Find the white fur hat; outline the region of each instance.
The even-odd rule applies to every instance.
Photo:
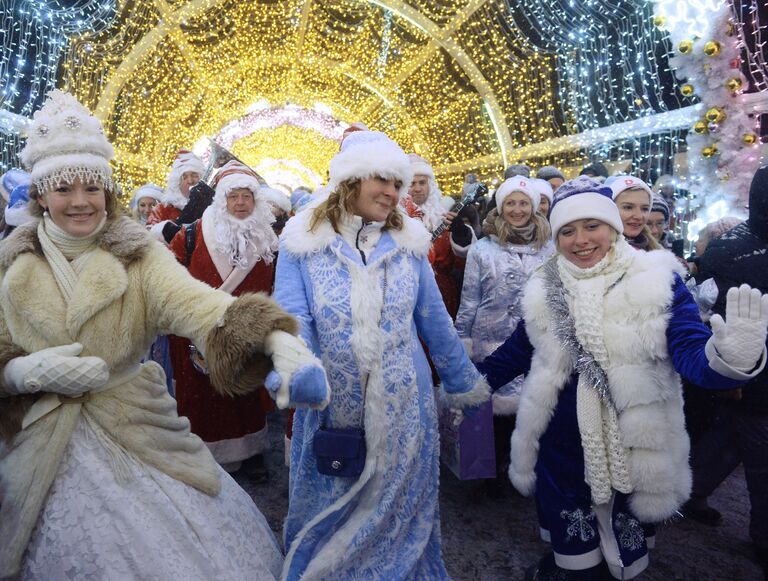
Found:
[[[413,176],[422,175],[434,180],[435,178],[433,169],[429,163],[419,155],[411,152],[408,156],[410,162]]]
[[[611,198],[611,189],[592,178],[585,176],[580,176],[578,178],[566,182],[558,188],[550,213],[549,219],[554,239],[556,238],[560,229],[567,224],[577,220],[588,219],[597,219],[613,227],[619,234],[623,233],[623,225],[618,208]]]
[[[399,145],[387,137],[384,133],[376,131],[357,131],[348,135],[342,143],[340,152],[331,160],[330,164],[328,185],[331,191],[335,190],[341,182],[351,179],[364,179],[378,177],[397,180],[401,183],[400,196],[405,195],[411,183],[413,175],[409,159]]]
[[[32,181],[40,192],[49,191],[63,181],[71,182],[78,178],[85,182],[98,181],[108,189],[113,189],[112,172],[109,162],[114,155],[113,147],[107,140],[100,122],[71,94],[55,89],[48,93],[48,98],[41,108],[34,114],[26,145],[20,156],[22,162],[30,171]]]
[[[186,149],[180,149],[177,154],[167,178],[166,194],[171,195],[180,195],[180,189],[181,179],[184,173],[191,172],[198,173],[202,179],[205,172],[205,167],[201,159],[192,152]]]
[[[287,213],[292,210],[292,206],[289,197],[281,191],[271,187],[262,185],[259,189],[258,195],[268,202],[273,204],[282,210]]]
[[[641,189],[647,192],[649,199],[649,204],[652,204],[653,193],[650,187],[642,180],[633,176],[627,175],[617,175],[609,178],[604,182],[604,185],[610,187],[612,191],[612,197],[614,201],[623,191],[630,189]]]
[[[531,201],[534,213],[538,209],[540,202],[540,193],[535,189],[531,179],[520,176],[514,176],[504,181],[499,187],[494,194],[495,198],[496,207],[500,212],[505,199],[514,192],[520,192],[527,196]]]
[[[134,208],[142,198],[152,198],[160,202],[162,199],[163,191],[161,187],[152,183],[148,183],[141,186],[135,191],[130,203],[128,207]]]
[[[221,198],[225,198],[228,193],[234,189],[241,188],[249,189],[255,196],[259,194],[261,186],[256,173],[247,166],[236,160],[231,160],[222,166],[216,175],[215,182],[215,199]]]
[[[548,181],[538,178],[529,179],[532,188],[540,194],[540,196],[546,197],[550,201],[550,205],[553,200],[554,196],[554,192],[551,185]]]

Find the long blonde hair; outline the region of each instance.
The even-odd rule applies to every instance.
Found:
[[[551,238],[551,229],[547,220],[537,212],[533,212],[529,220],[528,224],[533,223],[535,227],[531,240],[525,240],[514,232],[514,228],[500,215],[497,208],[494,208],[486,217],[482,227],[482,232],[486,235],[496,235],[500,243],[507,243],[523,245],[532,244],[537,251],[543,248]]]
[[[359,198],[361,185],[361,181],[358,177],[341,182],[328,196],[323,202],[314,209],[310,222],[310,232],[314,232],[322,222],[328,221],[336,232],[339,233],[339,225],[344,214],[354,215],[354,202]],[[395,230],[402,230],[404,222],[402,213],[396,208],[390,212],[385,222],[384,229]],[[398,190],[401,185],[396,184]]]

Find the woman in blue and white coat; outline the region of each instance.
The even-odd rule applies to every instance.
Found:
[[[532,273],[555,252],[548,221],[538,212],[541,196],[530,179],[522,176],[515,176],[504,181],[495,192],[495,208],[488,214],[483,225],[484,238],[471,246],[467,258],[461,296],[461,303],[455,324],[458,333],[467,348],[473,361],[481,361],[495,351],[514,331],[522,317],[522,291]],[[522,381],[521,376],[493,394],[493,414],[506,416],[516,413]],[[551,190],[548,183],[543,184]]]
[[[412,179],[408,156],[382,133],[363,131],[348,135],[330,166],[329,195],[290,220],[283,231],[274,296],[280,304],[300,320],[302,337],[324,363],[333,395],[325,412],[298,410],[293,423],[289,510],[285,525],[285,579],[445,579],[447,574],[442,560],[438,503],[439,443],[431,372],[418,337],[426,343],[452,407],[476,406],[489,398],[489,388],[467,356],[445,308],[427,258],[431,238],[421,223],[404,215],[397,203]],[[364,427],[367,452],[364,469],[358,479],[319,474],[312,441],[320,423],[325,428]]]
[[[615,578],[632,579],[648,566],[647,541],[643,524],[669,519],[690,494],[689,444],[683,420],[680,374],[697,385],[727,390],[754,376],[764,367],[768,297],[746,286],[730,290],[726,322],[715,318],[712,333],[700,320],[696,304],[682,282],[676,257],[665,251],[640,252],[630,247],[621,235],[624,226],[609,189],[586,177],[563,184],[556,194],[550,219],[559,253],[531,277],[523,296],[523,318],[514,334],[478,367],[494,389],[524,372],[526,376],[511,445],[510,480],[521,493],[536,495],[542,537],[551,542],[553,553],[541,560],[532,579],[596,579],[608,569]]]

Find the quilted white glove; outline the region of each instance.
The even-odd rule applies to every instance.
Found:
[[[266,337],[264,353],[272,358],[274,369],[266,378],[265,386],[275,400],[278,407],[283,409],[289,406],[298,407],[310,407],[323,410],[329,402],[330,392],[325,371],[320,360],[309,350],[301,339],[283,331],[274,331]]]
[[[56,393],[70,397],[75,397],[87,392],[104,386],[109,381],[109,372],[106,362],[98,357],[78,357],[83,348],[78,342],[68,345],[58,346],[44,349],[23,357],[14,358],[5,366],[3,378],[8,390],[17,394],[34,393],[41,391]]]
[[[726,321],[719,315],[714,315],[710,321],[713,333],[713,344],[723,361],[737,370],[747,372],[756,366],[765,348],[766,338],[766,330],[768,326],[768,294],[763,296],[758,289],[752,289],[745,283],[738,288],[734,287],[729,289],[726,298]]]

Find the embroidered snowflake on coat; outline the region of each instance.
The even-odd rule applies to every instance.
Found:
[[[595,520],[595,514],[591,511],[586,512],[579,508],[572,511],[562,510],[559,516],[569,522],[569,524],[566,530],[569,539],[579,538],[583,542],[588,541],[595,537],[596,533],[594,528],[589,522]]]
[[[644,544],[645,538],[642,527],[638,520],[624,513],[618,513],[614,521],[614,527],[616,531],[618,541],[622,548],[632,551],[642,548]]]

